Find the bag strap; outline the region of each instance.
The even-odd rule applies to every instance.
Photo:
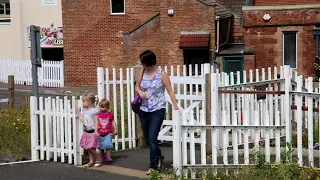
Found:
[[[144,67],[142,73],[140,83],[141,85],[141,81],[143,80],[144,73],[145,71]]]

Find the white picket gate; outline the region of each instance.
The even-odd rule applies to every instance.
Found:
[[[83,131],[83,125],[81,124],[76,116],[76,109],[81,101],[77,100],[74,96],[69,100],[66,96],[62,99],[58,97],[54,98],[49,97],[47,98],[39,97],[39,111],[37,107],[37,98],[31,95],[30,102],[31,131],[31,140],[32,160],[49,160],[53,159],[56,163],[58,161],[65,162],[66,157],[69,164],[82,165],[82,156],[83,152],[80,147],[80,138]]]
[[[4,58],[0,58],[0,82],[8,83],[8,75],[14,75],[15,84],[24,85],[32,85],[32,67],[31,60],[16,60]],[[64,87],[64,61],[52,61],[42,60],[42,67],[38,67],[38,80],[39,86],[44,87]]]
[[[196,168],[212,168],[223,167],[229,169],[240,167],[246,165],[250,165],[254,163],[249,157],[256,151],[264,152],[266,162],[280,161],[281,157],[281,152],[288,150],[286,143],[291,143],[294,136],[297,140],[296,150],[293,152],[298,158],[298,162],[301,166],[306,165],[314,166],[315,158],[319,157],[320,147],[315,154],[313,138],[314,138],[313,127],[319,128],[320,105],[319,102],[320,95],[319,93],[320,83],[318,88],[313,88],[313,78],[309,77],[302,83],[302,76],[298,76],[297,73],[293,73],[289,66],[285,66],[279,70],[275,67],[272,72],[270,67],[267,75],[264,68],[259,75],[259,69],[254,72],[249,70],[249,78],[244,70],[243,73],[243,82],[240,83],[240,72],[237,72],[237,82],[234,84],[234,77],[233,73],[228,74],[224,73],[211,73],[211,123],[207,124],[204,119],[205,112],[201,110],[201,122],[198,126],[187,120],[187,116],[193,116],[193,112],[186,110],[174,111],[173,116],[173,134],[174,138],[173,145],[174,168],[176,168],[178,174],[191,175],[191,178],[196,178]],[[199,160],[196,155],[196,151],[194,133],[194,129],[200,129],[201,133],[200,137],[201,141]],[[305,151],[302,144],[303,128],[307,129],[308,147]],[[211,152],[207,153],[206,149],[207,137],[206,130],[211,130]],[[266,97],[259,100],[257,98],[258,94],[266,94]],[[265,85],[263,90],[257,90],[257,86]],[[296,130],[292,130],[293,123],[296,123]],[[282,138],[285,138],[284,143],[280,143]],[[302,98],[305,98],[305,106],[303,104]],[[191,168],[190,174],[185,170]],[[206,155],[211,155],[212,158],[208,159]],[[250,143],[255,145],[250,149]],[[233,136],[228,136],[230,131]],[[264,143],[263,148],[260,143]],[[306,162],[305,156],[308,157]],[[232,150],[228,150],[231,146]],[[307,150],[308,154],[304,154]]]

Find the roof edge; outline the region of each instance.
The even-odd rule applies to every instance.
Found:
[[[128,32],[124,32],[121,34],[125,35],[129,35],[136,31],[151,21],[157,17],[160,16],[160,12],[157,13],[152,17],[148,20],[146,21],[142,24],[138,26],[132,30]]]
[[[200,0],[197,0],[197,1],[206,6],[214,7],[218,4],[217,3],[213,4],[208,4]]]

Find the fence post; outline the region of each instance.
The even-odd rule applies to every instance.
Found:
[[[313,119],[314,118],[313,113],[313,97],[311,97],[309,96],[307,100],[306,99],[308,110],[307,114],[308,120],[308,148],[309,154],[308,152],[309,160],[309,165],[313,167],[314,165],[314,154],[313,152],[314,148],[313,140],[314,134],[313,130],[314,126]],[[308,89],[308,93],[313,93],[313,77],[308,77],[307,88]]]
[[[174,110],[173,113],[172,123],[173,125],[172,129],[173,131],[173,167],[176,172],[176,175],[179,176],[181,175],[182,169],[182,154],[187,152],[181,152],[181,126],[180,111],[178,110]]]
[[[211,75],[210,73],[211,67],[210,63],[205,63],[204,66],[205,84],[205,103],[204,101],[205,109],[204,109],[206,121],[206,125],[210,125],[211,123]],[[206,152],[209,153],[212,151],[212,140],[210,134],[211,134],[211,130],[207,129],[206,132]]]
[[[205,74],[205,85],[206,89],[205,90],[205,100],[206,98],[205,111],[206,125],[210,125],[211,123],[211,88],[211,75],[212,74],[209,73]],[[206,150],[207,154],[210,154],[212,151],[212,145],[211,130],[207,129],[206,132]]]
[[[219,78],[218,73],[212,73],[211,76],[211,90],[210,88],[211,94],[211,112],[212,116],[211,121],[211,125],[217,125],[218,123],[220,110],[219,112],[219,96],[218,92],[219,88]],[[219,135],[219,130],[214,129],[211,133],[212,141],[212,148],[211,146],[212,152],[212,164],[215,165],[217,164],[217,156],[218,142],[220,138]]]
[[[136,118],[135,116],[136,123],[135,121],[136,127],[135,131],[136,129],[137,142],[137,146],[138,148],[142,148],[146,146],[146,142],[144,137],[142,128],[140,120],[137,114],[135,114]],[[134,85],[136,84],[137,76],[142,68],[142,67],[143,66],[139,65],[132,68],[134,68],[134,79],[135,81]],[[134,92],[134,97],[138,96],[137,95],[137,93],[135,90]]]
[[[97,78],[98,92],[98,96],[99,100],[103,99],[105,97],[104,86],[105,86],[104,79],[104,69],[102,67],[98,67],[97,70]]]
[[[30,99],[30,117],[31,135],[31,159],[34,160],[39,160],[39,154],[37,149],[39,146],[39,137],[38,130],[39,132],[38,125],[38,120],[36,112],[37,110],[37,97],[33,96],[31,96]]]
[[[61,77],[60,82],[60,87],[64,87],[64,60],[60,61],[60,79]]]
[[[292,131],[290,115],[291,111],[291,101],[292,99],[290,98],[291,82],[290,66],[284,66],[284,70],[285,86],[284,104],[284,117],[286,129],[286,144],[288,143],[292,144],[291,143],[292,139]],[[290,150],[288,149],[290,148],[286,145],[286,151]],[[288,159],[286,160],[291,160],[291,157]]]
[[[8,100],[9,108],[12,109],[14,108],[14,83],[15,85],[14,81],[14,77],[13,75],[9,75],[8,78],[8,84],[9,98]]]

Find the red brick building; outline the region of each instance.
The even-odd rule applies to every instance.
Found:
[[[145,50],[149,49],[155,52],[159,61],[159,65],[198,64],[209,62],[219,62],[215,59],[219,54],[221,47],[224,55],[233,54],[232,52],[242,50],[243,46],[242,10],[243,0],[223,1],[225,0],[181,0],[175,1],[155,0],[151,1],[143,0],[96,0],[92,1],[62,0],[62,4],[64,35],[65,80],[68,85],[92,85],[96,84],[96,67],[100,66],[112,68],[131,67],[140,64],[138,55]],[[218,37],[219,42],[215,41]]]
[[[320,1],[316,0],[247,0],[253,6],[244,6],[243,9],[244,25],[244,41],[245,47],[252,50],[252,55],[246,55],[244,60],[255,62],[250,64],[253,68],[271,67],[276,66],[289,65],[293,68],[297,69],[298,73],[304,75],[304,77],[313,76],[315,71],[314,64],[317,58],[317,51],[316,44],[318,43],[315,35],[320,24]]]

